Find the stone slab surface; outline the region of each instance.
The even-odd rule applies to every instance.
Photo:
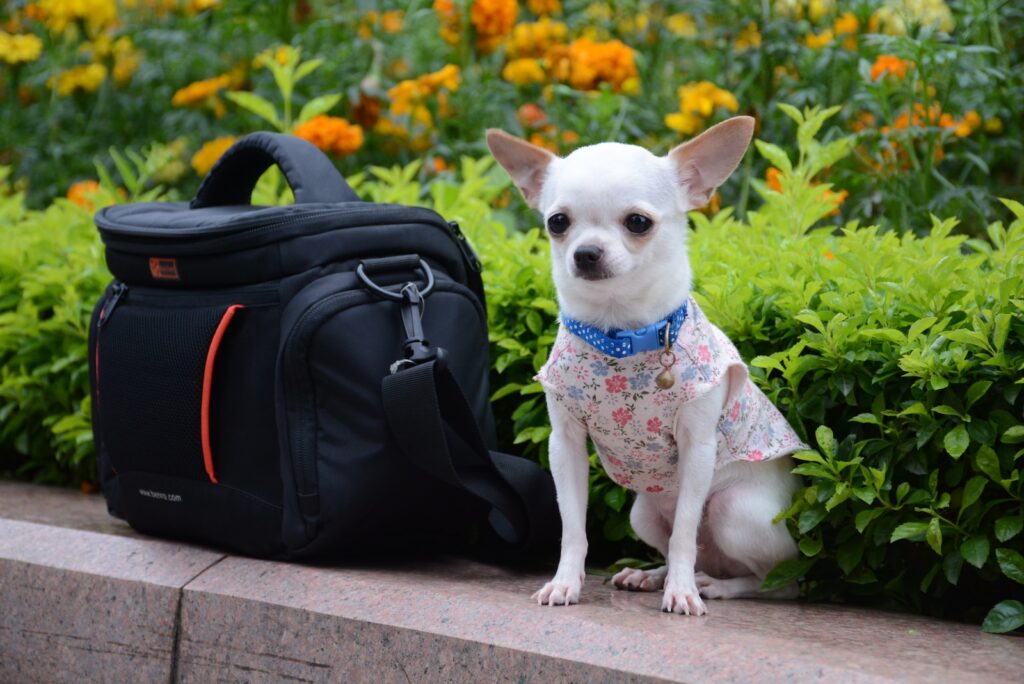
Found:
[[[221,559],[223,555],[172,543],[100,533],[0,518],[0,682],[169,682],[175,659],[175,644],[181,588],[202,571]]]
[[[528,597],[549,577],[453,559],[340,567],[315,567],[231,557],[196,547],[145,538],[107,516],[101,497],[0,481],[0,682],[102,681],[189,682],[235,681],[454,682],[521,681],[568,682],[672,681],[1019,682],[1024,671],[1024,637],[988,635],[971,626],[841,606],[761,601],[711,601],[707,617],[693,618],[659,613],[660,595],[618,592],[594,575],[588,578],[580,606],[539,608]]]
[[[217,676],[254,681],[519,681],[832,681],[966,682],[1019,681],[1024,668],[1024,638],[982,634],[976,627],[845,607],[769,601],[712,601],[704,619],[661,614],[659,595],[618,591],[590,576],[580,606],[539,608],[528,597],[547,578],[455,560],[388,568],[319,568],[228,558],[193,581],[184,591],[179,669],[183,681],[208,681]]]

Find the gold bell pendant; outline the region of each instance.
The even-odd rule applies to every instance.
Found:
[[[660,362],[663,368],[662,372],[657,375],[655,381],[657,386],[661,389],[669,389],[674,385],[675,379],[672,369],[676,361],[676,356],[671,350],[671,341],[670,331],[671,323],[666,326],[665,333],[665,347],[660,356]]]

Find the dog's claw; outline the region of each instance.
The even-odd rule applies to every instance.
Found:
[[[566,606],[578,603],[582,582],[578,581],[574,582],[573,581],[565,582],[553,580],[547,583],[538,591],[533,594],[531,598],[537,599],[538,605],[545,605],[552,606],[561,605]]]
[[[681,588],[670,584],[665,590],[662,605],[663,612],[670,612],[690,616],[699,616],[707,614],[707,610],[695,586]]]

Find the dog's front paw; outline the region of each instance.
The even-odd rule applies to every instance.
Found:
[[[551,581],[547,583],[538,591],[531,596],[540,605],[569,605],[578,603],[583,579],[575,579],[563,580],[557,577]]]
[[[612,578],[612,584],[618,589],[623,589],[631,591],[656,591],[661,589],[664,583],[667,572],[667,565],[651,570],[643,570],[632,568],[624,568]]]
[[[674,582],[670,580],[666,584],[662,604],[662,611],[695,616],[706,615],[707,609],[694,582]]]

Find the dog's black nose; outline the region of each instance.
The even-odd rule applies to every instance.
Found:
[[[573,256],[576,267],[581,271],[592,271],[596,269],[603,255],[603,249],[597,246],[589,245],[578,247]]]

